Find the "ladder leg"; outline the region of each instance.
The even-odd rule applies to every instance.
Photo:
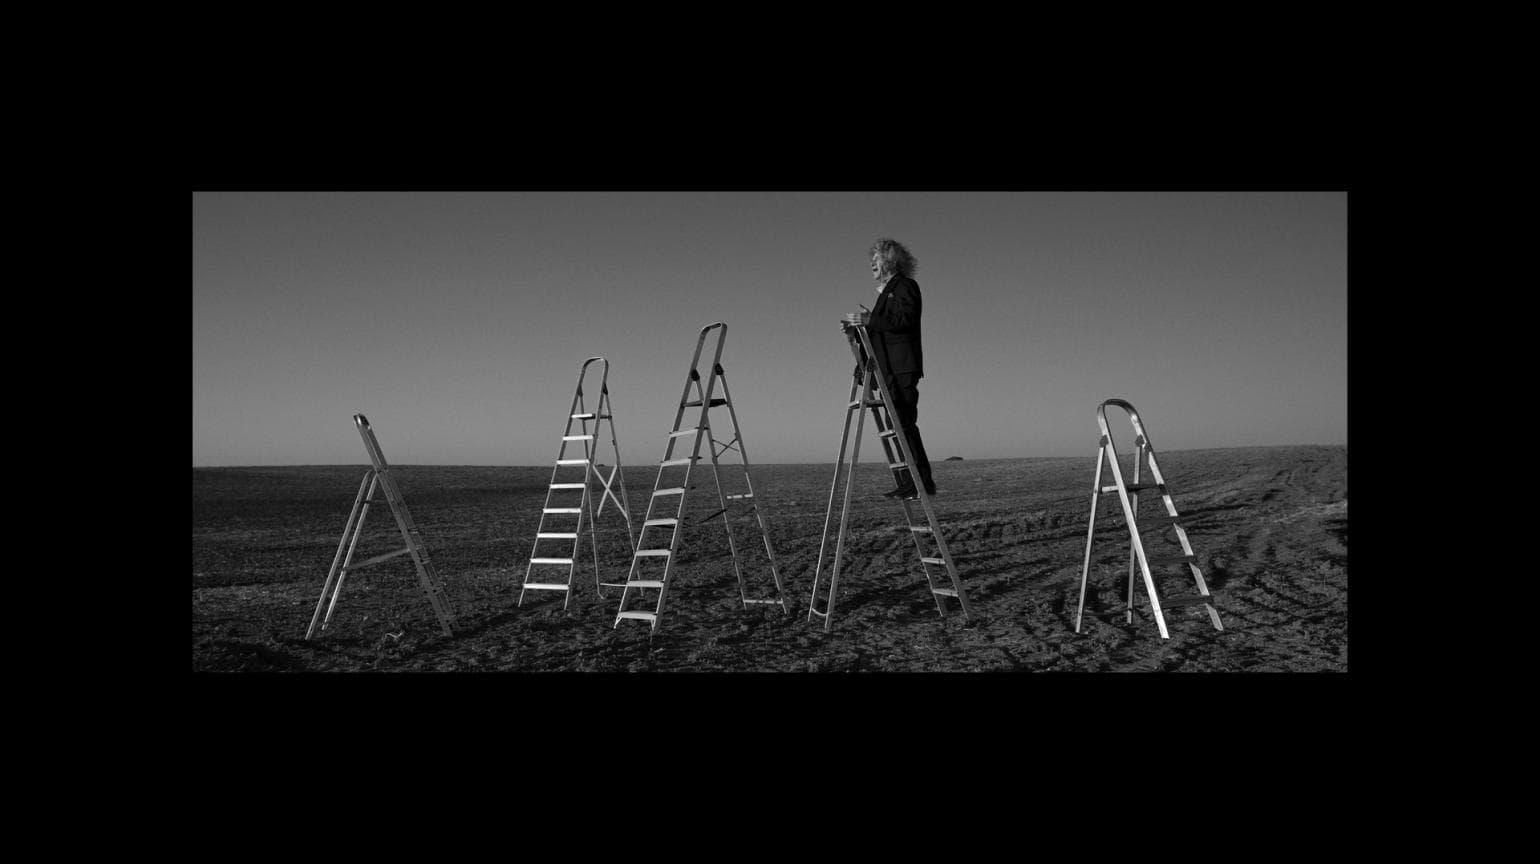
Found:
[[[859,452],[864,426],[865,412],[856,407],[858,415],[856,429],[846,481],[836,545],[831,573],[824,628],[827,633],[832,629],[833,614],[837,595],[837,585],[842,565],[844,540],[846,536],[849,510],[854,481],[854,471],[859,462]],[[873,386],[872,372],[868,371],[861,399],[863,403],[870,400]]]
[[[374,473],[371,468],[365,473],[354,501],[341,539],[330,568],[314,613],[305,636],[307,640],[312,638],[318,626],[329,595],[333,589],[349,538],[352,534],[370,480]]]
[[[374,471],[361,509],[357,523],[341,568],[325,615],[321,624],[322,631],[328,626],[333,616],[334,611],[359,541],[374,494],[379,485],[379,471]]]
[[[447,636],[453,636],[451,625],[453,617],[446,607],[447,599],[443,597],[437,574],[425,549],[418,538],[412,535],[418,532],[409,510],[392,477],[382,472],[381,483],[394,517],[407,548],[414,562],[420,586],[426,595],[440,623],[442,632]]]
[[[818,587],[822,570],[829,529],[832,520],[841,471],[845,465],[845,456],[849,440],[851,420],[851,410],[847,408],[840,444],[839,453],[836,462],[826,510],[826,516],[817,559],[810,603],[807,619],[810,623],[816,610]],[[846,404],[855,400],[860,384],[854,382]],[[850,480],[847,473],[847,486]],[[843,511],[840,517],[843,523]]]

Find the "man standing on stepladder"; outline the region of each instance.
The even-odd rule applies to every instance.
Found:
[[[928,495],[936,493],[930,465],[917,425],[917,383],[924,375],[921,336],[922,301],[919,287],[913,277],[917,267],[917,260],[900,242],[889,238],[879,238],[870,248],[872,273],[880,297],[869,312],[849,313],[844,319],[847,323],[864,325],[871,336],[872,347],[893,412],[909,446],[917,473]],[[901,470],[898,487],[884,495],[894,498],[916,498],[917,492],[911,471]]]

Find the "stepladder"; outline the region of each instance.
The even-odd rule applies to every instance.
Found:
[[[831,630],[844,557],[849,513],[866,414],[869,410],[886,462],[900,486],[911,486],[915,491],[912,497],[898,497],[928,587],[941,617],[947,616],[947,598],[956,599],[967,622],[972,620],[972,608],[929,495],[910,466],[914,465],[911,447],[895,418],[887,377],[872,350],[870,332],[862,325],[847,326],[845,333],[859,370],[854,378],[847,402],[839,452],[831,484],[825,522],[814,575],[813,590],[807,621],[811,622],[815,615],[823,619],[825,631]],[[845,479],[822,610],[819,609],[819,587],[823,577],[830,530],[843,474]]]
[[[614,510],[625,525],[628,556],[635,547],[635,533],[625,489],[623,470],[607,383],[609,364],[602,355],[587,359],[581,368],[536,531],[518,601],[520,607],[528,591],[563,591],[563,610],[569,607],[585,523],[588,530],[593,560],[596,593],[603,600],[605,587],[623,588],[623,582],[603,582],[600,570],[600,549],[597,526],[606,504],[613,502]],[[591,365],[598,363],[601,370],[599,391],[591,406],[586,400],[584,384]],[[613,461],[607,476],[598,460],[603,429],[607,429]],[[545,572],[566,570],[564,581],[534,580],[537,568]],[[596,490],[599,504],[594,503]]]
[[[349,573],[380,564],[403,555],[410,555],[414,563],[420,587],[427,596],[445,636],[452,636],[453,617],[440,579],[423,543],[420,530],[414,521],[401,494],[373,430],[363,414],[355,414],[353,418],[369,455],[371,466],[364,475],[305,638],[310,639],[331,622],[344,583]],[[355,564],[354,558],[371,504],[378,502],[377,491],[390,509],[405,545],[402,549],[369,558]]]
[[[1129,564],[1124,612],[1125,623],[1132,624],[1134,607],[1134,587],[1140,575],[1161,638],[1170,638],[1165,613],[1167,609],[1203,605],[1215,630],[1224,630],[1182,517],[1178,512],[1165,479],[1157,463],[1155,449],[1135,407],[1123,399],[1108,399],[1096,408],[1100,435],[1075,630],[1078,634],[1081,629],[1098,507],[1101,495],[1115,495],[1129,533]],[[1108,405],[1125,410],[1133,425],[1135,450],[1132,477],[1125,479],[1106,416]],[[1196,594],[1164,594],[1157,583],[1156,572],[1171,565],[1187,568],[1196,587]],[[1179,548],[1151,551],[1147,546],[1142,532],[1170,530]],[[1161,506],[1140,513],[1141,494],[1157,497]],[[1104,468],[1109,469],[1113,484],[1103,485]],[[1149,471],[1147,479],[1141,475],[1146,463]]]
[[[649,636],[659,628],[677,566],[687,514],[686,504],[704,444],[706,456],[710,459],[718,509],[707,516],[694,519],[695,526],[721,519],[743,609],[756,604],[779,604],[784,615],[790,613],[778,568],[767,511],[755,488],[746,447],[721,360],[728,325],[718,321],[700,330],[674,420],[656,475],[613,626],[624,620],[640,620],[650,623]],[[774,587],[775,597],[751,597],[746,568],[755,566],[757,556],[740,546],[733,523],[753,522],[763,540],[764,563]],[[716,338],[710,369],[704,380],[699,369],[702,353],[713,330]],[[730,451],[737,452],[741,479],[725,477],[722,457]],[[731,438],[718,437],[712,418],[714,408],[724,409]]]

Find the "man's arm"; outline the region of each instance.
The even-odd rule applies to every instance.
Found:
[[[897,281],[882,308],[881,313],[875,312],[870,315],[866,326],[869,331],[875,332],[911,330],[918,323],[921,306],[917,285],[913,280],[902,277],[895,277]]]

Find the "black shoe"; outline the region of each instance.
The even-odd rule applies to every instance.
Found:
[[[884,497],[899,499],[912,499],[918,496],[915,487],[910,486],[908,487],[899,487],[884,493]]]
[[[926,494],[929,496],[934,496],[938,493],[936,488],[933,484],[925,486]]]

